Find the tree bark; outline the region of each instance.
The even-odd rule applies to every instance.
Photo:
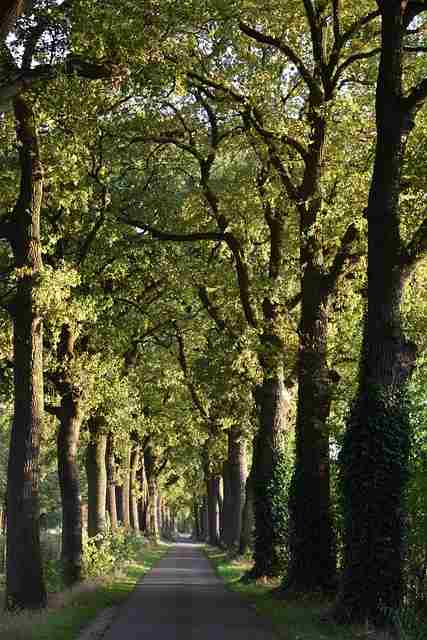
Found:
[[[283,372],[278,366],[275,375],[271,369],[266,369],[264,381],[261,388],[256,392],[256,398],[259,409],[259,426],[253,460],[254,480],[254,508],[255,522],[254,545],[254,566],[246,578],[272,577],[279,575],[282,570],[281,552],[286,542],[279,503],[286,499],[281,486],[283,470],[281,466],[281,453],[283,445],[283,439],[287,430],[287,423],[288,401],[283,378]]]
[[[246,480],[245,495],[245,501],[242,516],[242,524],[239,548],[239,554],[244,555],[251,547],[253,543],[253,534],[255,521],[254,518],[254,510],[253,503],[254,499],[253,490],[253,465]]]
[[[358,389],[347,424],[341,459],[341,477],[344,499],[345,534],[344,571],[336,612],[338,618],[345,621],[371,621],[382,624],[390,611],[397,611],[402,601],[403,579],[405,506],[404,502],[409,450],[409,424],[406,389],[416,358],[415,346],[406,341],[403,333],[400,308],[403,278],[399,207],[400,183],[405,140],[413,124],[403,108],[402,93],[402,40],[403,36],[401,2],[378,2],[382,16],[382,47],[376,91],[377,138],[374,168],[368,202],[368,299],[364,325]]]
[[[138,503],[138,507],[139,527],[141,532],[146,532],[147,526],[146,514],[147,512],[147,500],[148,496],[147,487],[147,482],[145,472],[143,454],[140,457],[139,482],[140,489],[141,493]]]
[[[144,450],[144,463],[147,477],[148,499],[148,507],[147,530],[148,535],[156,540],[159,540],[159,528],[157,504],[158,496],[158,492],[156,470],[156,459],[152,448],[150,444],[147,444]]]
[[[228,456],[229,468],[230,490],[230,497],[231,505],[229,515],[230,520],[229,527],[229,547],[237,549],[239,545],[242,527],[242,517],[245,500],[246,460],[245,442],[241,430],[233,426],[228,433]]]
[[[80,400],[75,398],[71,395],[62,396],[60,412],[60,424],[57,439],[59,484],[60,484],[62,510],[62,544],[61,559],[65,584],[69,586],[81,580],[82,558],[82,529],[81,506],[79,471],[77,459],[77,450],[82,420],[80,406]]]
[[[97,416],[93,416],[88,420],[88,424],[90,435],[90,439],[86,453],[86,468],[88,487],[88,534],[89,538],[105,533],[106,527],[106,491],[107,487],[106,456],[107,435],[102,430],[104,426],[104,419]]]
[[[123,486],[121,485],[116,485],[115,489],[116,499],[117,515],[118,523],[123,526],[124,519],[123,500]]]
[[[302,294],[298,364],[298,397],[296,431],[296,448],[295,467],[291,485],[289,505],[291,521],[290,550],[290,563],[286,583],[295,591],[306,592],[320,590],[327,592],[336,590],[336,549],[330,499],[329,431],[327,425],[331,401],[331,384],[327,362],[327,296],[323,296],[322,272],[313,264],[313,260],[305,257],[306,265],[302,281]]]
[[[140,455],[139,447],[134,447],[131,452],[130,465],[130,515],[131,527],[135,533],[139,533],[140,529],[139,527],[138,504],[139,487],[138,484],[138,470]]]
[[[231,484],[230,463],[228,459],[223,461],[222,472],[222,485],[223,489],[222,510],[222,526],[220,532],[221,545],[227,549],[231,544],[231,523],[232,519],[231,512],[232,505]]]
[[[18,16],[20,16],[24,9],[25,4],[24,0],[3,0],[2,5],[0,8],[0,38],[5,38],[9,32],[13,29],[15,23]]]
[[[107,507],[109,515],[111,531],[114,533],[118,527],[118,514],[116,498],[116,469],[114,451],[114,441],[112,433],[110,432],[107,437],[106,456],[107,480]]]
[[[218,505],[217,499],[218,493],[219,478],[217,475],[210,473],[206,479],[207,497],[208,519],[208,543],[214,546],[217,546],[219,541],[219,528]]]
[[[122,469],[124,475],[121,494],[122,492],[122,504],[123,526],[127,531],[131,529],[130,516],[130,458],[131,452],[129,446],[126,451],[126,455],[124,463],[124,469]]]
[[[208,513],[207,498],[205,495],[202,500],[202,504],[200,508],[201,533],[201,537],[202,541],[208,541]]]
[[[40,215],[43,187],[43,171],[40,159],[37,136],[32,109],[26,101],[19,97],[15,101],[15,115],[21,172],[20,194],[16,205],[9,239],[12,246],[16,268],[22,272],[18,277],[16,296],[12,306],[14,357],[14,417],[12,427],[8,468],[7,499],[8,511],[6,591],[6,609],[38,609],[46,606],[46,593],[43,576],[40,550],[38,481],[39,475],[39,445],[43,422],[43,329],[42,320],[36,308],[36,282],[42,268],[40,237]]]
[[[194,499],[193,504],[193,512],[194,530],[194,534],[195,538],[197,541],[201,540],[202,536],[201,535],[200,516],[200,512],[199,505],[197,499]]]

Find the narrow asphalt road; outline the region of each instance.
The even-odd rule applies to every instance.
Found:
[[[170,551],[142,581],[121,609],[118,616],[102,638],[104,640],[275,640],[276,637],[268,621],[258,616],[253,608],[241,599],[239,595],[227,590],[221,580],[217,578],[210,564],[197,545],[188,543],[180,543],[171,547]]]

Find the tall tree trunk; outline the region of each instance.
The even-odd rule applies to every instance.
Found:
[[[116,485],[115,489],[117,514],[118,523],[123,526],[124,520],[124,512],[123,507],[124,503],[123,496],[123,486],[121,485]]]
[[[193,510],[194,530],[194,534],[195,538],[197,541],[201,540],[201,536],[200,515],[200,511],[198,502],[196,498],[194,498],[193,503]]]
[[[80,400],[75,398],[70,394],[61,398],[60,421],[57,440],[59,485],[60,485],[62,510],[62,544],[61,559],[65,583],[69,586],[81,580],[82,556],[82,529],[81,506],[79,471],[77,459],[77,450],[80,432],[81,420]]]
[[[207,498],[205,495],[202,500],[202,504],[200,508],[201,533],[201,537],[202,541],[208,541],[208,511]]]
[[[122,504],[123,526],[126,530],[130,530],[131,526],[130,519],[130,457],[131,453],[130,446],[127,446],[126,453],[124,463],[124,467],[122,470],[123,474],[122,495]]]
[[[116,498],[116,471],[114,451],[114,441],[112,433],[110,432],[107,437],[106,457],[107,479],[107,507],[109,515],[111,531],[114,532],[118,529],[118,514]]]
[[[282,456],[283,442],[287,428],[288,401],[281,368],[277,366],[276,373],[270,368],[266,369],[264,381],[261,387],[257,390],[256,399],[259,409],[259,427],[253,459],[254,483],[254,508],[255,522],[254,545],[254,568],[247,574],[246,579],[266,576],[270,577],[280,575],[282,568],[281,552],[286,542],[282,517],[282,508],[279,504],[286,499],[282,486],[283,480]]]
[[[253,534],[255,521],[254,518],[254,510],[253,503],[254,499],[253,492],[253,465],[246,480],[245,495],[245,501],[242,516],[242,524],[239,548],[239,554],[242,555],[246,553],[253,543]]]
[[[66,585],[70,586],[81,580],[82,550],[82,507],[81,503],[79,469],[77,459],[77,452],[82,420],[82,403],[80,386],[75,384],[69,369],[75,355],[75,333],[67,323],[62,326],[57,352],[57,368],[54,372],[50,372],[50,377],[60,397],[60,407],[46,405],[45,409],[59,419],[59,427],[57,437],[57,452],[59,484],[61,495],[62,517],[62,537],[61,560],[63,577]]]
[[[378,2],[382,15],[382,49],[378,75],[376,99],[377,133],[376,154],[367,210],[368,226],[368,299],[364,327],[358,389],[348,421],[341,457],[341,479],[344,496],[345,548],[343,579],[336,612],[341,620],[369,620],[382,624],[388,612],[398,610],[402,600],[405,520],[404,494],[407,477],[409,446],[409,424],[406,387],[417,356],[414,345],[406,341],[402,329],[400,306],[403,277],[402,256],[404,252],[399,229],[399,202],[401,169],[404,152],[404,142],[412,126],[414,114],[405,111],[402,96],[402,9],[404,2]]]
[[[217,487],[218,491],[217,496],[218,509],[219,523],[219,536],[220,542],[223,538],[224,520],[224,516],[223,493],[223,486],[222,475],[218,477],[218,483]]]
[[[336,550],[330,502],[329,432],[327,425],[331,401],[331,382],[327,365],[327,298],[322,297],[322,273],[310,261],[306,266],[302,281],[302,303],[299,335],[300,339],[298,362],[298,397],[296,431],[296,450],[295,467],[291,486],[289,503],[291,522],[290,549],[290,564],[286,583],[296,591],[334,590],[336,586]]]
[[[211,472],[206,479],[207,497],[208,519],[208,541],[210,545],[217,546],[219,539],[219,528],[218,505],[217,501],[219,477]]]
[[[141,493],[138,502],[138,507],[139,527],[141,532],[146,532],[147,525],[146,518],[147,496],[147,484],[144,465],[143,454],[140,457],[140,467],[138,475],[139,475],[139,485]]]
[[[86,468],[88,487],[88,536],[93,537],[99,534],[104,534],[106,527],[106,492],[107,484],[106,461],[106,455],[107,435],[103,432],[104,420],[95,415],[88,420],[90,439],[86,453]]]
[[[157,477],[156,479],[157,493],[156,506],[158,529],[158,530],[159,539],[163,530],[163,519],[162,500],[162,496],[160,495],[157,481]]]
[[[12,306],[14,357],[14,417],[12,427],[8,468],[7,499],[8,511],[6,591],[6,609],[37,609],[46,606],[46,593],[43,576],[40,550],[38,482],[39,472],[39,445],[43,422],[43,334],[42,319],[37,311],[35,299],[37,277],[40,273],[42,266],[40,239],[40,215],[43,187],[43,170],[40,160],[37,136],[32,108],[19,96],[15,101],[15,114],[21,173],[20,195],[16,204],[8,238],[12,246],[16,268],[22,272],[18,277],[16,295]]]
[[[144,463],[147,477],[148,499],[148,516],[147,529],[148,535],[156,540],[159,540],[159,528],[157,504],[158,494],[156,471],[156,461],[154,453],[150,444],[147,444],[144,450]]]
[[[232,505],[231,482],[230,463],[228,459],[223,461],[222,472],[222,485],[223,489],[222,512],[222,527],[220,532],[221,538],[221,545],[227,548],[231,546],[231,541],[232,537],[231,532],[231,525],[232,517],[231,513]]]
[[[157,480],[156,476],[150,476],[148,480],[148,535],[156,540],[160,539],[159,538],[159,525],[158,518],[157,501],[158,497]]]
[[[138,470],[140,455],[139,447],[134,447],[131,452],[130,465],[130,516],[131,526],[134,532],[138,533],[140,529],[139,528],[138,503],[139,486],[138,485]]]
[[[246,459],[245,442],[241,430],[233,426],[228,432],[228,453],[231,506],[229,516],[230,520],[229,527],[229,547],[238,548],[240,540],[242,525],[242,517],[245,499],[246,463]]]
[[[212,468],[210,457],[210,440],[208,439],[205,443],[202,454],[203,458],[203,468],[205,484],[207,496],[208,522],[208,543],[214,546],[218,545],[219,531],[218,508],[217,500],[218,488],[218,480],[215,473]]]

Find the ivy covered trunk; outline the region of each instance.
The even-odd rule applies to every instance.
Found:
[[[286,506],[286,497],[283,479],[285,475],[283,466],[282,439],[286,431],[287,415],[287,398],[282,371],[279,366],[274,374],[270,368],[265,373],[265,380],[256,395],[259,412],[259,426],[253,460],[254,486],[254,510],[255,522],[254,545],[254,567],[246,578],[272,577],[281,574],[283,548],[285,544],[284,513]]]
[[[107,505],[110,521],[110,525],[112,532],[116,532],[118,525],[118,515],[116,493],[116,469],[114,451],[114,441],[112,433],[110,432],[107,437],[106,456],[107,482]]]
[[[104,424],[104,419],[97,416],[93,416],[88,420],[88,424],[90,435],[90,440],[86,452],[86,468],[88,488],[88,536],[93,537],[99,534],[104,534],[106,527],[106,491],[107,487],[106,456],[107,435],[103,432]]]
[[[241,430],[233,426],[228,432],[228,457],[229,469],[230,497],[229,522],[227,527],[228,533],[228,546],[238,548],[239,544],[242,527],[242,517],[245,500],[246,460],[245,442]]]
[[[130,466],[130,516],[131,526],[134,532],[139,532],[138,500],[139,489],[138,484],[138,470],[140,454],[139,447],[136,447],[131,450]]]
[[[46,593],[42,570],[39,529],[39,449],[43,420],[43,335],[42,318],[38,315],[36,302],[37,280],[42,268],[42,261],[40,241],[40,215],[43,187],[43,172],[39,155],[37,136],[32,109],[26,101],[20,97],[15,99],[15,115],[21,175],[20,192],[13,215],[8,238],[12,246],[16,268],[22,270],[18,276],[16,293],[11,308],[13,324],[14,366],[14,408],[8,468],[7,495],[7,512],[8,518],[7,537],[6,608],[10,610],[19,609],[38,609],[46,606]]]
[[[336,589],[336,558],[333,519],[331,514],[330,493],[329,433],[327,423],[331,400],[331,384],[327,362],[327,298],[322,298],[323,274],[304,254],[306,267],[302,280],[302,292],[301,315],[299,330],[300,338],[298,360],[298,396],[295,447],[295,466],[290,489],[289,506],[291,523],[290,540],[290,561],[286,585],[296,591],[306,592],[319,590],[328,591]]]
[[[402,284],[402,245],[399,226],[399,198],[401,169],[405,138],[414,122],[405,121],[402,96],[402,19],[400,2],[381,2],[382,24],[382,49],[378,76],[376,102],[377,128],[376,154],[367,210],[368,226],[368,295],[357,394],[349,417],[340,459],[345,521],[345,550],[343,579],[336,612],[341,620],[361,621],[367,619],[380,624],[385,622],[388,615],[399,607],[402,599],[403,579],[405,506],[404,495],[407,476],[409,444],[409,425],[406,386],[416,358],[415,346],[406,341],[402,331],[400,308]]]
[[[82,527],[79,471],[77,459],[77,452],[81,423],[80,401],[71,395],[64,395],[61,400],[60,417],[60,424],[57,439],[59,484],[61,493],[62,517],[62,545],[61,558],[65,583],[69,586],[81,580],[82,556]]]

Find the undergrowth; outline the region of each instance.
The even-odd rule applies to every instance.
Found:
[[[84,568],[86,579],[78,585],[70,589],[63,589],[58,563],[50,559],[47,564],[48,608],[40,612],[24,612],[16,614],[0,613],[0,640],[75,640],[82,629],[93,620],[101,610],[118,605],[128,597],[140,579],[167,550],[167,546],[150,544],[140,536],[119,535],[118,539],[113,541],[109,535],[102,541],[98,540],[98,548],[92,543],[86,544]]]

